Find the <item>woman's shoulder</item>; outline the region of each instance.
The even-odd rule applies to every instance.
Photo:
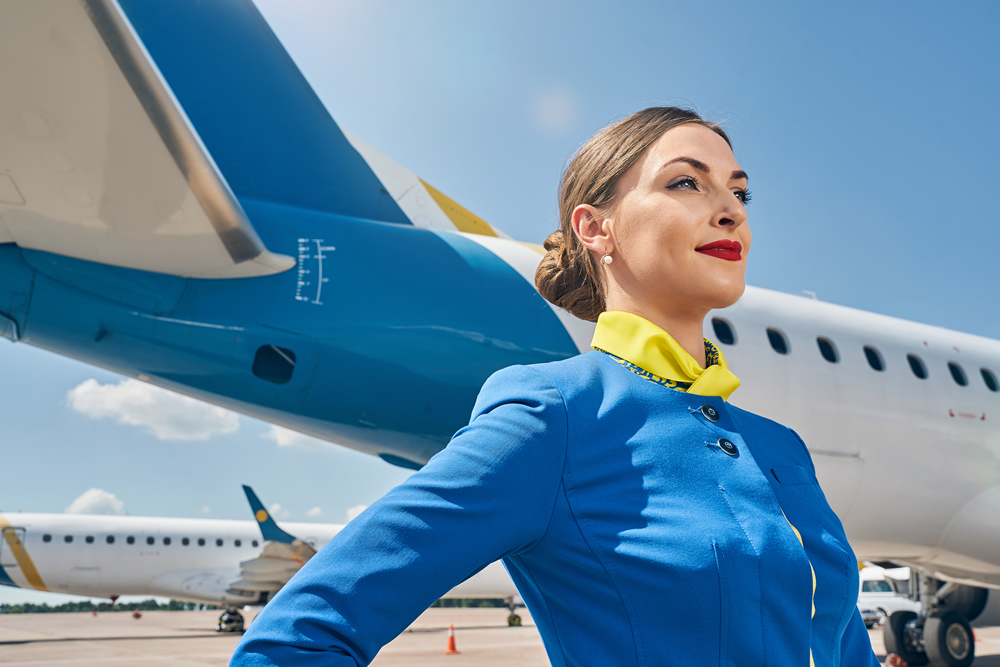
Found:
[[[583,391],[598,389],[601,385],[602,376],[606,371],[604,362],[607,355],[593,351],[556,361],[529,365],[518,365],[507,367],[495,372],[487,381],[483,388],[483,393],[518,393],[526,395],[533,393],[547,393],[555,390],[564,400]]]

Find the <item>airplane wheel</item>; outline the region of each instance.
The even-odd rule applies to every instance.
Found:
[[[516,614],[512,613],[508,616],[507,622],[509,627],[520,627],[522,624],[522,620],[520,616]]]
[[[929,664],[927,654],[917,649],[908,638],[905,628],[907,622],[917,618],[917,613],[910,611],[898,611],[891,614],[888,622],[884,627],[883,634],[886,653],[894,653],[903,659],[910,666],[920,666]]]
[[[943,614],[930,616],[925,623],[924,638],[927,654],[932,664],[938,667],[969,667],[974,661],[974,641],[971,626],[964,616],[956,612],[944,612]]]

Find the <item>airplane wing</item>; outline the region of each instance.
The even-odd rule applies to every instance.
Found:
[[[0,242],[91,261],[187,277],[230,278],[267,275],[290,269],[296,260],[267,250],[204,144],[127,18],[115,0],[6,0],[0,4],[0,154]]]
[[[240,577],[229,583],[229,590],[241,592],[267,593],[269,597],[278,591],[317,552],[310,544],[293,536],[281,529],[267,511],[250,486],[244,485],[243,488],[265,542],[264,548],[259,557],[240,562]]]

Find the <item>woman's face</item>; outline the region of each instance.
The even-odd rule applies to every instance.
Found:
[[[607,216],[607,230],[613,263],[605,268],[605,279],[609,279],[609,310],[618,289],[639,309],[669,313],[694,312],[726,307],[737,301],[744,292],[746,259],[752,241],[745,208],[748,180],[725,140],[713,131],[699,124],[685,124],[665,132],[617,184],[617,203]]]

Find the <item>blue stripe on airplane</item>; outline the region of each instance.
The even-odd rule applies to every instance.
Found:
[[[150,2],[146,0],[120,0],[120,4],[235,194],[242,200],[255,199],[388,222],[412,224],[360,155],[352,147],[263,18],[250,0]]]
[[[0,246],[0,275],[19,276],[9,282],[0,281],[0,305],[9,301],[6,289],[30,289],[30,266],[35,269],[30,314],[20,324],[24,341],[134,377],[143,374],[162,384],[225,406],[397,461],[426,462],[468,419],[480,386],[492,372],[510,365],[551,361],[578,354],[572,338],[532,286],[501,259],[461,235],[387,224],[248,200],[245,205],[268,249],[301,258],[300,269],[264,277],[233,280],[187,280]],[[251,373],[258,350],[271,345],[293,351],[297,361],[289,382],[276,385]],[[318,283],[317,247],[324,247],[323,282]]]
[[[9,576],[4,569],[2,565],[0,565],[0,586],[16,587],[20,588]]]

